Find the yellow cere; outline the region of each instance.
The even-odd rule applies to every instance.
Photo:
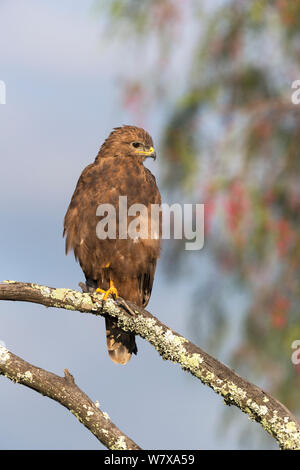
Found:
[[[154,152],[154,148],[153,147],[149,147],[151,148],[147,151],[144,151],[138,150],[137,153],[149,155],[153,153]]]

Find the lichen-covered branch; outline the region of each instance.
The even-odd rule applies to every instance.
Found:
[[[111,421],[107,413],[101,411],[98,405],[93,402],[75,383],[74,379],[67,369],[65,371],[65,376],[61,377],[30,364],[0,345],[0,375],[3,375],[13,381],[24,385],[58,402],[65,407],[86,427],[91,431],[100,442],[109,449],[116,450],[139,450],[140,448],[129,438],[118,429]]]
[[[52,288],[35,284],[6,281],[0,285],[0,300],[14,300],[32,302],[51,307],[62,308],[100,315],[109,315],[117,319],[119,326],[127,331],[131,331],[140,336],[153,345],[162,357],[180,365],[182,369],[188,371],[224,398],[224,402],[229,405],[235,405],[252,419],[260,423],[267,432],[276,439],[282,449],[300,449],[300,424],[287,408],[267,393],[244,379],[214,358],[165,325],[145,310],[127,301],[109,299],[103,304],[101,295],[91,295],[68,289]]]

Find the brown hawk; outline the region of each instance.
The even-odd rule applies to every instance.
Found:
[[[148,236],[135,238],[118,236],[120,221],[118,217],[120,196],[127,196],[127,205],[142,204],[147,208],[148,227],[151,227],[151,204],[161,205],[161,198],[154,176],[143,164],[147,157],[156,158],[152,138],[144,129],[133,126],[123,126],[114,129],[101,147],[95,161],[84,169],[79,179],[64,220],[64,235],[66,235],[66,253],[72,249],[85,275],[87,288],[90,292],[97,290],[105,293],[105,299],[112,294],[133,302],[139,306],[145,307],[148,303],[151,293],[157,261],[160,253],[160,232],[153,237],[148,229]],[[137,352],[134,334],[125,332],[117,326],[116,321],[111,317],[105,317],[108,354],[115,363],[126,364],[133,353]],[[111,204],[116,210],[116,238],[101,239],[97,236],[96,228],[100,218],[95,214],[100,204]],[[135,217],[127,215],[127,225]]]

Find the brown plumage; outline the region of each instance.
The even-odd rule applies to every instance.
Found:
[[[119,221],[117,216],[116,233],[116,239],[98,239],[96,232],[96,227],[100,219],[96,214],[97,207],[101,204],[112,204],[115,208],[118,216],[119,204],[119,196],[127,196],[127,203],[128,207],[136,203],[144,204],[148,209],[148,226],[150,231],[151,204],[161,204],[161,198],[153,174],[142,164],[147,156],[156,158],[151,137],[145,130],[134,126],[125,126],[115,129],[104,142],[94,162],[84,169],[79,179],[64,220],[64,235],[66,235],[66,253],[72,249],[85,275],[87,288],[91,291],[97,288],[108,290],[112,280],[121,297],[143,307],[147,305],[150,298],[157,260],[160,252],[160,232],[157,239],[151,237],[148,232],[148,238],[135,240],[129,237],[122,239],[118,238]],[[113,361],[122,364],[127,363],[133,353],[137,352],[134,334],[127,333],[120,329],[112,318],[106,317],[106,323],[107,345],[109,354]],[[134,217],[127,216],[128,225]]]

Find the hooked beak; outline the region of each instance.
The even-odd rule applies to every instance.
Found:
[[[146,157],[149,157],[154,159],[155,161],[156,159],[156,153],[154,148],[152,147],[151,146],[148,152],[145,152]]]
[[[144,151],[140,151],[137,153],[144,155],[146,159],[147,158],[150,157],[154,159],[155,161],[156,159],[156,153],[154,147],[151,146],[149,150]]]

